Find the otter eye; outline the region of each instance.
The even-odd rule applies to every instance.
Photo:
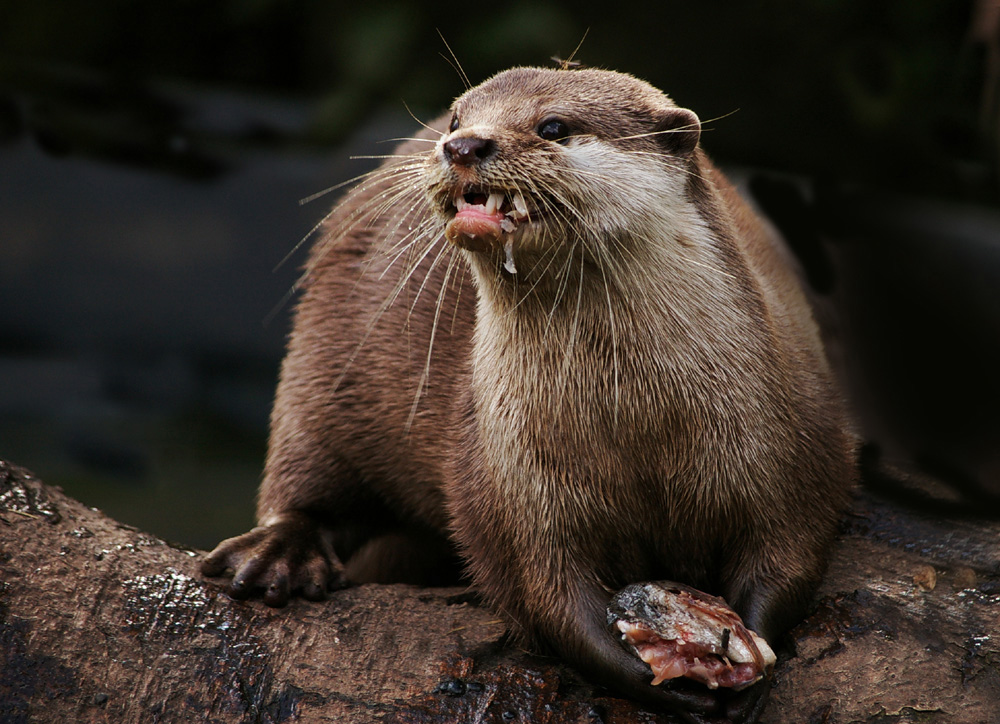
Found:
[[[568,137],[569,133],[569,128],[564,122],[558,119],[547,119],[540,124],[538,128],[538,135],[542,138],[549,141],[562,141]]]
[[[459,126],[459,120],[457,114],[453,114],[449,127],[449,132],[453,132],[457,130]]]

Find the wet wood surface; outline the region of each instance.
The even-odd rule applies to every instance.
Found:
[[[16,467],[0,462],[0,722],[322,722],[419,724],[426,722],[653,723],[674,721],[669,715],[649,712],[581,679],[554,659],[533,655],[506,644],[504,624],[466,590],[370,585],[337,592],[324,604],[297,602],[277,611],[257,602],[234,602],[196,572],[202,553],[171,545],[83,506]],[[1000,695],[1000,522],[919,514],[861,492],[847,518],[813,614],[790,634],[778,663],[771,699],[763,723],[939,722],[979,724],[997,720]]]

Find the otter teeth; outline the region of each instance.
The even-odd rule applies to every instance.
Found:
[[[504,199],[504,194],[492,193],[488,196],[485,207],[487,214],[492,214],[502,207]]]
[[[521,220],[528,217],[528,212],[527,205],[522,194],[519,191],[510,198],[514,207],[514,211],[511,215],[517,220]]]
[[[485,202],[479,204],[486,214],[492,215],[498,212],[503,213],[509,221],[514,222],[522,221],[530,217],[528,206],[522,193],[518,191],[508,197],[503,193],[492,193],[485,195]],[[465,194],[458,194],[454,200],[454,208],[459,212],[466,208],[478,204],[470,203]],[[505,232],[513,229],[505,228]]]

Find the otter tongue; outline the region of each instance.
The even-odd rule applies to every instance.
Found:
[[[488,213],[485,206],[479,205],[470,205],[457,212],[455,217],[446,225],[445,233],[448,240],[463,248],[478,251],[484,251],[498,241],[503,232],[501,225],[504,219],[504,215],[498,211]]]
[[[504,195],[499,193],[467,195],[456,198],[456,216],[446,225],[445,234],[449,241],[463,248],[476,251],[485,251],[498,242],[504,232],[513,231],[514,223],[500,210],[506,201]]]
[[[480,195],[473,199],[484,203],[469,203],[469,195],[456,199],[456,214],[446,225],[445,236],[451,243],[471,251],[483,252],[496,247],[503,236],[516,228],[516,223],[500,210],[506,202],[503,194]],[[505,255],[504,268],[511,274],[517,273],[513,257],[513,240],[508,237],[503,245]],[[523,206],[523,198],[519,201]]]

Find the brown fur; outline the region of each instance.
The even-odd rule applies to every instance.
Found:
[[[800,616],[816,583],[854,474],[854,442],[807,303],[785,252],[698,147],[697,118],[642,81],[602,71],[516,69],[495,77],[455,102],[458,129],[444,137],[489,138],[496,151],[481,163],[450,163],[440,143],[409,141],[390,164],[334,211],[312,257],[274,407],[270,448],[259,500],[260,529],[222,544],[205,565],[210,575],[232,566],[236,594],[264,586],[271,602],[281,603],[296,588],[313,598],[342,560],[352,580],[388,580],[399,575],[394,554],[420,546],[431,565],[454,543],[476,588],[528,638],[633,695],[687,707],[681,696],[647,686],[646,667],[620,648],[602,624],[609,593],[631,582],[671,578],[725,597],[752,628],[771,641]],[[537,222],[513,233],[517,274],[504,272],[502,247],[458,251],[441,237],[457,187],[530,190]],[[538,125],[553,115],[566,121],[573,133],[563,144],[539,138]],[[431,140],[449,125],[444,118],[421,136]],[[412,250],[393,257],[400,240],[413,241]]]

